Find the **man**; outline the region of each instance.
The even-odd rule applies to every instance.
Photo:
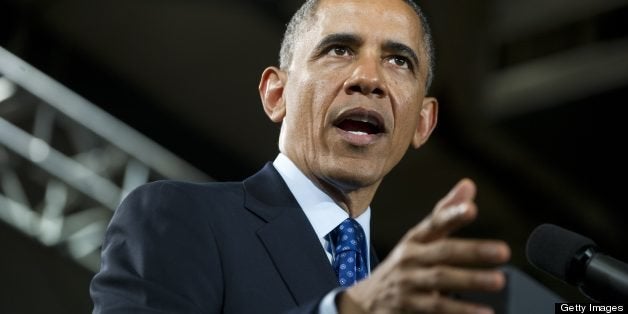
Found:
[[[473,268],[466,265],[504,263],[509,257],[509,247],[500,241],[447,238],[451,232],[473,220],[477,212],[474,202],[475,186],[469,179],[462,180],[436,206],[432,213],[408,232],[387,258],[378,265],[367,244],[369,239],[370,202],[383,178],[400,160],[409,146],[419,148],[429,137],[437,121],[437,100],[425,96],[431,75],[431,49],[428,30],[418,7],[411,2],[400,0],[323,0],[307,2],[289,24],[281,51],[281,68],[268,67],[262,75],[259,89],[265,111],[272,121],[281,124],[279,144],[280,154],[274,162],[243,182],[198,184],[164,181],[141,186],[123,202],[113,218],[104,243],[102,268],[93,280],[91,291],[97,313],[278,313],[289,311],[300,313],[338,312],[345,313],[491,313],[491,308],[450,297],[449,291],[495,291],[504,287],[505,279],[499,271]],[[348,251],[336,236],[347,222],[343,232],[364,232]],[[341,251],[353,254],[348,260],[342,260]],[[352,285],[356,277],[368,277]]]

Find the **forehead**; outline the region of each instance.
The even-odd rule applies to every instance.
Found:
[[[350,33],[358,35],[368,40],[382,41],[395,41],[405,44],[418,51],[422,51],[421,47],[421,29],[419,18],[412,8],[401,0],[322,0],[319,4],[309,30],[310,35],[320,38],[332,33]],[[315,41],[315,38],[308,38]]]

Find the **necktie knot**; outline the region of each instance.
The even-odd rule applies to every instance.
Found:
[[[350,286],[356,282],[366,277],[368,273],[368,268],[365,257],[366,253],[366,244],[364,231],[356,220],[349,218],[344,221],[330,233],[332,244],[334,251],[333,266],[338,278],[340,285],[345,287]]]

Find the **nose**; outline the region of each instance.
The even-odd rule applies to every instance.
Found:
[[[386,95],[386,91],[381,73],[380,63],[377,57],[363,56],[354,62],[357,62],[350,77],[345,81],[344,86],[345,91],[347,94],[360,93],[364,95],[374,95],[378,97],[383,97]]]

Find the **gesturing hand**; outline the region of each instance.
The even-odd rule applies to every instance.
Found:
[[[472,267],[479,265],[495,265],[506,262],[510,256],[510,249],[504,242],[495,240],[477,240],[453,238],[448,237],[450,233],[473,221],[477,215],[477,208],[474,202],[476,190],[475,185],[470,179],[463,179],[438,203],[432,213],[410,230],[406,234],[389,255],[369,277],[355,285],[339,296],[338,303],[340,313],[492,313],[491,309],[482,305],[469,303],[449,297],[448,292],[471,291],[499,291],[505,284],[505,276],[499,271]]]

